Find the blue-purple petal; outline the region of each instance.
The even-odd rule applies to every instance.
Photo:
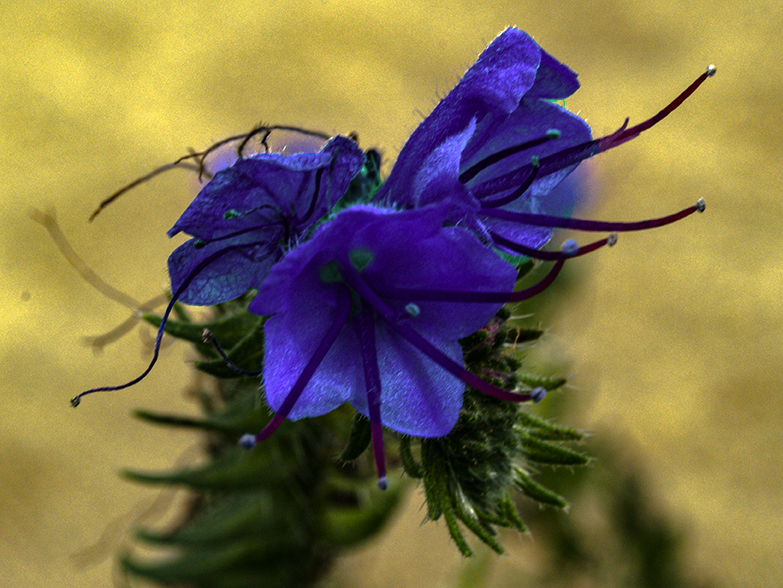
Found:
[[[169,257],[168,266],[172,287],[172,294],[182,303],[193,305],[211,305],[233,300],[261,284],[270,271],[274,260],[267,252],[274,247],[268,243],[256,243],[252,235],[229,243],[219,242],[207,244],[202,247],[196,247],[197,240],[192,239],[179,246]]]
[[[308,227],[329,211],[345,193],[351,181],[364,165],[365,155],[354,142],[345,137],[336,136],[318,153],[299,153],[287,156],[280,154],[261,154],[239,160],[233,165],[218,172],[193,201],[168,233],[171,237],[182,231],[206,241],[235,233],[253,226],[263,227],[273,223],[287,226],[290,233],[300,233],[303,227]]]
[[[266,323],[265,388],[269,405],[274,411],[280,407],[334,319],[338,296],[353,296],[343,282],[323,282],[320,271],[329,261],[346,262],[352,250],[370,251],[372,257],[359,275],[383,300],[383,292],[395,287],[405,289],[512,292],[517,272],[464,228],[443,226],[449,207],[442,205],[400,212],[359,205],[343,211],[278,262],[249,308],[255,313],[273,315]],[[464,384],[422,354],[379,317],[376,321],[376,341],[381,380],[381,417],[384,425],[401,432],[429,437],[445,435],[453,426],[461,408]],[[288,416],[295,419],[325,414],[347,401],[363,414],[368,414],[361,350],[351,318]],[[389,299],[385,303],[422,336],[456,362],[462,364],[459,339],[486,325],[501,305],[417,300],[414,295],[411,300]],[[420,310],[415,317],[405,313],[405,306],[414,302]]]
[[[486,115],[504,116],[512,112],[525,94],[534,84],[540,60],[541,51],[537,44],[524,32],[511,28],[503,32],[490,44],[451,92],[438,104],[430,115],[418,126],[404,146],[387,181],[378,193],[376,201],[407,204],[406,195],[412,193],[419,169],[430,154],[449,138],[462,132],[474,119],[479,123]]]
[[[575,72],[565,65],[559,62],[548,53],[542,49],[540,65],[534,83],[529,91],[525,94],[525,98],[539,98],[556,100],[565,99],[577,91],[580,86]]]

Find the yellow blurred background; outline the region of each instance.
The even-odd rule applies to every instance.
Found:
[[[185,346],[170,346],[147,381],[128,391],[91,397],[75,412],[67,400],[86,387],[121,383],[141,372],[149,357],[136,331],[96,356],[80,339],[110,330],[130,314],[89,287],[67,264],[41,226],[30,220],[29,209],[55,207],[61,225],[87,263],[109,282],[141,300],[160,294],[167,283],[165,260],[175,245],[164,236],[198,188],[187,172],[175,171],[127,195],[88,225],[86,219],[101,199],[138,175],[225,136],[246,131],[259,122],[294,124],[336,133],[358,132],[362,147],[380,147],[388,166],[412,129],[502,28],[515,24],[579,74],[582,88],[566,105],[586,118],[596,136],[612,131],[629,115],[633,123],[653,114],[713,62],[719,73],[658,128],[589,164],[594,200],[581,216],[629,221],[666,214],[705,197],[708,212],[662,230],[621,236],[619,246],[572,263],[570,289],[556,296],[547,315],[548,335],[537,356],[568,368],[571,422],[617,443],[638,461],[660,507],[673,515],[687,537],[688,570],[718,586],[783,586],[783,484],[780,386],[783,379],[783,255],[781,251],[781,112],[783,105],[783,5],[776,0],[662,2],[597,0],[572,2],[462,0],[447,2],[338,1],[185,2],[3,0],[0,23],[0,210],[2,251],[0,477],[0,586],[110,586],[112,560],[84,568],[71,555],[97,542],[109,522],[156,494],[118,478],[119,468],[166,469],[195,441],[193,437],[152,427],[129,417],[132,408],[195,412],[182,393],[191,376]],[[406,587],[447,585],[462,564],[442,524],[420,526],[422,497],[415,492],[390,533],[337,565],[333,585]],[[509,554],[492,562],[496,585],[508,585],[536,548],[535,538],[508,536]]]

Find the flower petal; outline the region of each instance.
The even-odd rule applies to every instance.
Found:
[[[531,37],[519,30],[511,28],[503,32],[490,44],[451,92],[437,105],[433,111],[415,130],[404,146],[387,181],[378,193],[376,200],[389,203],[407,203],[414,190],[414,183],[420,169],[430,154],[449,138],[462,132],[474,118],[479,123],[489,112],[501,117],[511,113],[525,94],[534,84],[541,57],[541,50]]]
[[[265,388],[270,408],[279,408],[333,321],[339,298],[355,296],[337,274],[325,282],[322,271],[329,264],[351,264],[351,253],[366,253],[366,264],[357,269],[370,287],[381,294],[384,287],[469,291],[512,291],[517,271],[462,227],[442,227],[450,209],[447,203],[402,212],[358,204],[339,213],[277,263],[249,308],[253,312],[272,315],[266,323]],[[377,355],[381,381],[381,417],[384,425],[402,432],[424,436],[443,436],[454,426],[461,406],[464,383],[424,356],[379,317],[375,322]],[[326,414],[347,400],[362,413],[369,415],[360,344],[351,318],[332,346],[287,417],[295,419]],[[454,361],[462,364],[462,351],[457,339],[478,330],[490,320],[502,304],[393,300],[388,303],[413,328]],[[405,312],[410,302],[416,306],[417,313]]]
[[[580,86],[575,72],[558,61],[545,51],[541,49],[541,60],[534,84],[525,95],[526,98],[538,98],[558,100],[571,96]]]
[[[300,153],[288,156],[279,154],[261,154],[237,161],[234,165],[218,172],[193,201],[168,233],[170,237],[182,231],[205,241],[226,236],[253,227],[266,227],[271,223],[287,226],[289,234],[300,232],[328,212],[346,191],[351,181],[364,165],[365,155],[354,142],[345,137],[336,136],[318,153]]]
[[[196,240],[192,239],[179,246],[169,257],[168,266],[172,287],[172,293],[181,302],[192,305],[212,305],[236,299],[249,290],[260,285],[268,274],[274,261],[268,254],[270,247],[268,243],[258,243],[253,241],[254,235],[246,236],[242,244],[236,238],[230,243],[220,242],[210,243],[196,249]]]

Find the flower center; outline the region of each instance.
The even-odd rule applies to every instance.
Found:
[[[349,252],[348,257],[353,266],[360,274],[374,258],[372,251],[365,247],[357,247]],[[327,283],[334,283],[344,281],[337,260],[332,260],[323,265],[319,271],[319,277],[322,282]]]

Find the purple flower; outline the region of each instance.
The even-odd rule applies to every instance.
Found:
[[[697,205],[670,216],[640,223],[606,223],[569,219],[574,203],[572,198],[548,198],[549,193],[583,160],[627,142],[659,122],[680,105],[716,69],[712,66],[656,116],[628,129],[628,119],[616,133],[593,140],[589,128],[582,119],[550,101],[568,97],[579,88],[576,74],[544,51],[524,32],[510,27],[492,42],[451,92],[416,129],[403,148],[388,179],[374,199],[386,205],[414,208],[449,199],[453,203],[448,221],[470,228],[484,241],[508,252],[547,259],[536,251],[548,241],[554,227],[594,231],[622,231],[646,229],[672,222],[701,209]]]
[[[120,390],[134,385],[146,377],[156,363],[165,326],[176,301],[194,305],[213,305],[232,300],[261,285],[267,277],[274,263],[282,257],[284,250],[299,239],[321,219],[345,193],[351,181],[365,163],[365,154],[347,137],[338,136],[329,141],[319,153],[300,153],[288,156],[277,154],[261,154],[239,160],[233,165],[218,172],[193,201],[168,233],[171,237],[183,231],[195,237],[177,248],[168,259],[172,288],[172,298],[165,311],[157,334],[152,361],[141,375],[122,385],[94,388],[81,393],[70,401],[77,407],[83,396],[94,392]]]
[[[170,237],[184,231],[195,237],[177,248],[170,257],[168,263],[174,297],[187,304],[208,305],[229,301],[262,284],[285,248],[297,240],[335,205],[364,163],[364,154],[354,142],[338,135],[318,153],[301,153],[289,156],[278,154],[262,154],[239,160],[233,165],[218,172],[193,201],[168,233]]]
[[[501,207],[505,210],[569,216],[574,202],[561,202],[551,207],[544,197],[575,168],[575,164],[544,170],[532,165],[534,156],[540,160],[567,147],[581,144],[592,139],[589,126],[580,118],[550,101],[568,97],[578,89],[577,75],[545,52],[524,32],[510,27],[491,43],[452,91],[415,130],[402,150],[388,180],[377,195],[377,201],[415,208],[450,197],[455,205],[449,220],[465,223],[486,241],[492,241],[491,232],[536,250],[548,241],[552,229],[495,220],[484,214],[484,209]],[[532,172],[512,187],[487,193],[481,189],[485,183],[529,165]]]
[[[465,383],[506,400],[521,401],[532,399],[530,394],[517,394],[498,389],[465,370],[459,340],[483,327],[506,301],[512,300],[517,270],[462,227],[444,227],[450,204],[446,203],[403,212],[358,205],[341,212],[278,262],[248,309],[256,314],[272,315],[265,324],[264,388],[268,405],[277,414],[260,434],[243,438],[243,444],[250,445],[269,436],[284,419],[298,419],[326,414],[346,402],[371,420],[374,453],[382,487],[385,473],[381,426],[420,437],[443,437],[454,427],[460,412]]]
[[[540,390],[517,394],[495,387],[465,369],[459,340],[482,328],[504,303],[529,298],[550,285],[567,259],[613,243],[612,236],[582,247],[568,241],[561,252],[539,251],[556,227],[596,231],[638,230],[664,225],[704,208],[703,202],[667,217],[632,223],[611,223],[570,219],[573,197],[550,197],[551,191],[583,160],[631,140],[670,114],[715,70],[710,67],[666,108],[643,123],[594,140],[585,121],[550,101],[570,96],[578,87],[576,74],[546,53],[524,32],[508,28],[482,54],[461,81],[414,132],[402,150],[390,176],[374,197],[374,205],[353,205],[313,229],[334,208],[366,161],[364,153],[349,139],[336,136],[318,154],[261,155],[242,160],[215,175],[169,232],[170,237],[182,231],[195,237],[176,249],[169,259],[173,298],[164,314],[151,364],[141,376],[121,386],[92,389],[71,400],[75,407],[85,393],[129,387],[145,377],[155,363],[165,322],[176,300],[201,306],[229,301],[256,287],[259,291],[248,310],[271,318],[265,323],[264,382],[266,398],[275,415],[262,432],[241,439],[247,447],[269,436],[287,418],[293,420],[325,414],[347,402],[370,420],[374,454],[381,488],[386,485],[382,427],[421,437],[440,437],[452,430],[459,416],[465,384],[506,401],[541,400]],[[497,249],[556,262],[544,279],[530,288],[513,293],[517,270],[497,254]]]

